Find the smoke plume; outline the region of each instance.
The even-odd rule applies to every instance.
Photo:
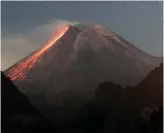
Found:
[[[1,44],[2,48],[1,59],[1,70],[4,70],[11,66],[18,61],[28,55],[32,52],[41,47],[55,34],[58,29],[65,25],[71,25],[78,24],[80,23],[76,21],[60,20],[51,20],[46,24],[37,26],[34,28],[30,29],[24,34],[17,35],[10,33],[9,34],[6,30],[5,32],[5,35],[2,34],[2,40]]]

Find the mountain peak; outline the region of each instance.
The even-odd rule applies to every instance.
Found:
[[[71,25],[76,27],[77,27],[77,28],[82,30],[90,28],[90,29],[99,30],[109,30],[107,28],[102,25],[98,24],[74,24],[76,25]]]
[[[104,37],[106,37],[110,38],[110,39],[115,41],[122,45],[122,46],[127,47],[129,47],[122,41],[121,40],[118,35],[113,32],[104,26],[99,24],[91,24],[93,25],[89,24],[75,24],[77,25],[73,25],[80,30],[82,32],[84,32],[84,34],[89,33],[87,32],[91,33],[87,35],[91,37],[93,35],[89,35],[92,33],[96,33],[101,39],[105,40]],[[80,36],[82,33],[79,35]]]

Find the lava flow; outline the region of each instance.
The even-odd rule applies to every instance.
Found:
[[[21,80],[25,78],[25,74],[35,63],[52,45],[54,45],[57,40],[62,37],[67,30],[68,30],[69,26],[67,25],[63,27],[62,27],[49,42],[40,50],[35,53],[27,59],[23,61],[22,61],[12,69],[11,70],[8,74],[8,77],[12,80]]]

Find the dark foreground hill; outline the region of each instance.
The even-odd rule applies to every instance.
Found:
[[[53,123],[53,128],[50,123],[39,113],[35,109],[30,103],[24,94],[18,91],[11,81],[2,74],[2,133],[20,133],[49,132],[59,132],[59,130],[64,133],[123,133],[162,133],[162,129],[163,123],[162,119],[163,117],[163,94],[163,76],[162,78],[163,70],[163,63],[160,66],[156,68],[151,72],[136,86],[123,88],[123,87],[112,82],[108,81],[100,84],[96,91],[94,97],[90,101],[86,103],[80,108],[69,118]],[[56,129],[52,129],[58,126],[58,130]],[[60,111],[59,114],[54,115],[59,115]]]
[[[34,108],[24,94],[18,91],[18,90],[9,78],[7,78],[1,71],[1,84],[2,82],[1,91],[1,106],[2,112],[1,116],[2,124],[2,133],[35,133],[39,132],[50,133],[56,132],[56,128],[55,130],[54,127]]]
[[[92,133],[90,132],[97,133],[162,133],[163,120],[163,76],[162,78],[163,70],[163,63],[148,74],[144,80],[138,85],[134,87],[130,87],[124,88],[111,82],[106,82],[99,85],[95,94],[94,98],[87,103],[81,108],[79,110],[74,117],[75,119],[72,125],[77,128],[82,132],[87,133]]]

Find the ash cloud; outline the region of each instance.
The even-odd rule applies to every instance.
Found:
[[[18,61],[31,53],[42,46],[46,44],[46,43],[55,33],[58,29],[65,25],[72,25],[81,23],[77,21],[59,20],[52,20],[47,23],[48,24],[40,25],[32,29],[29,29],[26,33],[21,35],[17,35],[10,33],[9,34],[6,30],[4,37],[2,34],[1,41],[1,70],[4,70],[8,68]]]

